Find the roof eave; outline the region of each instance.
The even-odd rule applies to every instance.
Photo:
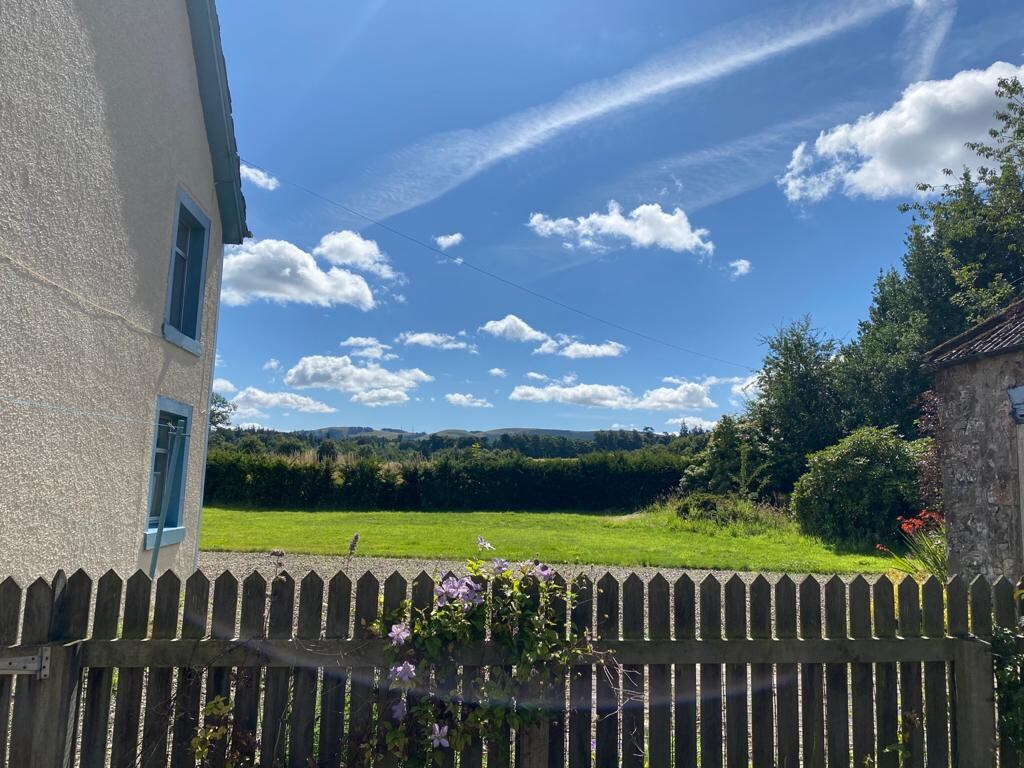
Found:
[[[230,96],[217,16],[214,0],[186,0],[198,83],[210,153],[215,187],[220,215],[223,243],[239,244],[250,235],[246,222],[246,206],[241,187],[240,163],[234,131]]]

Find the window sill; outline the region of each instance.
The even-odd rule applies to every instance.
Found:
[[[195,339],[190,338],[175,328],[171,326],[165,321],[162,327],[163,337],[168,341],[184,349],[197,356],[202,356],[203,351],[201,342]]]
[[[184,540],[186,529],[183,527],[170,527],[164,529],[161,541],[161,548],[175,544],[179,544]],[[151,550],[155,547],[157,533],[157,529],[149,529],[145,531],[144,550]]]

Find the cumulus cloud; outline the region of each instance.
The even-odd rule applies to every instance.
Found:
[[[475,353],[476,346],[449,334],[429,332],[403,332],[394,340],[398,343],[408,346],[421,346],[429,348],[448,350],[467,350]]]
[[[493,336],[519,342],[546,342],[550,337],[546,334],[533,328],[523,320],[514,314],[508,314],[503,319],[488,321],[478,329]]]
[[[608,341],[602,344],[589,344],[577,341],[569,341],[556,352],[560,355],[572,359],[580,359],[606,357],[618,357],[628,351],[628,347],[618,342]]]
[[[226,378],[215,378],[212,383],[212,391],[222,395],[232,394],[238,391],[236,386]]]
[[[744,276],[750,273],[752,269],[752,265],[750,261],[746,259],[738,259],[728,263],[731,271],[731,278],[734,279]]]
[[[281,365],[280,361],[275,358],[270,358],[263,364],[262,368],[263,370],[276,371],[280,369]]]
[[[525,374],[526,378],[537,381],[548,381],[549,377],[546,375],[538,372],[530,371]]]
[[[257,168],[242,163],[240,166],[240,175],[243,180],[252,184],[255,186],[268,191],[273,191],[277,189],[279,185],[279,181],[276,177]]]
[[[579,383],[575,384],[552,383],[544,386],[518,385],[509,396],[511,400],[531,402],[551,402],[601,408],[629,410],[690,410],[717,407],[710,398],[708,385],[700,382],[684,381],[674,387],[661,387],[647,390],[640,396],[635,395],[627,386]]]
[[[490,408],[494,406],[489,401],[484,398],[479,398],[471,394],[457,393],[450,393],[445,395],[445,399],[451,404],[456,406],[474,408]]]
[[[670,213],[663,210],[658,202],[638,206],[626,215],[615,200],[609,202],[607,213],[593,212],[586,216],[553,218],[541,213],[532,213],[526,226],[542,237],[557,237],[570,246],[593,250],[607,249],[610,242],[624,241],[635,247],[659,247],[678,252],[689,252],[707,256],[714,252],[714,244],[708,239],[709,231],[701,228],[694,229],[684,211],[677,207]]]
[[[377,360],[396,360],[398,356],[390,352],[391,346],[382,343],[374,337],[349,337],[341,342],[339,346],[350,348],[349,356]]]
[[[505,369],[498,367],[493,367],[488,372],[490,376],[498,378],[504,378],[507,376],[507,372]]]
[[[373,295],[365,279],[347,270],[335,266],[324,272],[313,256],[287,241],[266,239],[261,240],[248,240],[242,244],[229,246],[225,249],[222,295],[223,302],[230,306],[244,305],[256,300],[329,306],[348,304],[367,311],[375,306]]]
[[[334,413],[336,409],[324,403],[305,396],[287,392],[270,393],[251,387],[247,387],[230,400],[237,406],[237,416],[244,418],[266,418],[265,410],[270,408],[285,409],[310,413]]]
[[[706,431],[713,430],[717,424],[717,420],[711,420],[696,416],[682,416],[665,421],[667,424],[679,427],[684,425],[689,429],[700,429]]]
[[[334,389],[350,393],[352,402],[373,406],[403,403],[409,400],[408,392],[422,383],[432,381],[433,377],[418,368],[389,371],[373,361],[361,366],[353,362],[349,356],[317,356],[302,357],[287,373],[284,380],[287,385],[299,388],[315,388]]]
[[[365,239],[357,233],[349,230],[344,230],[324,235],[317,246],[312,250],[313,255],[324,259],[334,265],[348,267],[358,271],[375,275],[386,280],[397,280],[402,276],[393,269],[388,258],[380,249],[376,241]]]
[[[880,113],[864,115],[855,122],[842,124],[820,133],[814,144],[800,143],[794,150],[785,174],[778,179],[779,186],[791,202],[816,203],[836,191],[850,197],[882,198],[918,194],[917,183],[941,185],[948,180],[942,172],[946,167],[955,171],[979,165],[979,158],[964,146],[966,142],[988,140],[987,132],[994,124],[993,112],[1001,106],[994,94],[998,77],[1024,76],[1024,68],[997,61],[986,69],[961,71],[949,79],[918,82],[908,87],[891,107]]]
[[[463,242],[464,238],[463,234],[459,232],[446,235],[440,235],[435,237],[434,240],[438,247],[443,251],[459,245]]]
[[[536,329],[514,314],[510,314],[501,319],[489,321],[478,329],[490,335],[512,341],[540,343],[533,351],[534,354],[555,354],[572,359],[579,359],[605,357],[618,357],[628,351],[628,347],[618,342],[607,341],[602,344],[589,344],[581,342],[575,337],[564,334],[557,334],[553,337],[546,333]]]

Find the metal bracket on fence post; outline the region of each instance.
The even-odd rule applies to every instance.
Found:
[[[956,647],[953,667],[956,708],[954,726],[956,734],[957,755],[954,764],[962,768],[992,768],[995,764],[995,701],[993,663],[991,645],[975,638],[958,640]]]
[[[49,678],[50,658],[50,647],[42,646],[33,654],[0,658],[0,675],[34,675],[36,680],[44,680]]]

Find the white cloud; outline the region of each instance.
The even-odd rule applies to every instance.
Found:
[[[950,29],[956,15],[956,0],[914,0],[903,31],[900,46],[904,52],[904,78],[908,81],[920,81],[930,76],[936,56]]]
[[[254,167],[242,163],[240,166],[240,174],[242,179],[262,189],[269,191],[273,191],[277,189],[279,185],[279,180],[274,176]]]
[[[963,70],[949,79],[919,82],[909,86],[892,106],[881,113],[864,115],[853,123],[841,124],[821,133],[812,145],[801,143],[794,150],[786,172],[777,182],[791,202],[818,202],[837,190],[850,197],[882,198],[918,194],[917,184],[923,182],[939,186],[949,181],[942,172],[945,167],[957,172],[965,166],[976,167],[980,159],[965,146],[965,142],[988,140],[987,132],[994,124],[993,112],[1001,106],[994,94],[997,79],[1001,77],[1024,76],[1024,68],[997,61],[985,70]]]
[[[280,361],[275,358],[270,358],[263,364],[262,369],[265,370],[276,371],[280,369],[281,365]]]
[[[390,360],[397,359],[397,355],[389,352],[392,346],[382,343],[374,337],[349,337],[340,343],[341,347],[351,347],[350,356],[376,360]]]
[[[212,383],[212,391],[222,395],[232,394],[238,391],[236,386],[226,378],[215,378]]]
[[[707,237],[710,231],[700,228],[694,229],[682,209],[676,208],[670,213],[662,210],[660,203],[642,204],[624,216],[621,206],[614,200],[609,202],[607,213],[595,212],[572,219],[564,217],[553,219],[542,213],[532,213],[526,226],[542,237],[558,237],[576,247],[593,250],[607,249],[609,240],[625,240],[635,247],[659,247],[678,252],[687,252],[709,255],[714,252],[714,245]]]
[[[505,159],[510,158],[548,142],[572,128],[639,105],[666,94],[712,82],[803,47],[820,42],[910,4],[908,0],[862,0],[856,3],[825,3],[812,14],[804,8],[790,15],[762,13],[693,40],[690,44],[614,76],[584,84],[547,103],[534,106],[477,129],[461,129],[438,134],[401,150],[368,170],[366,175],[375,180],[370,188],[353,197],[353,205],[376,216],[390,216],[434,200]]]
[[[530,371],[525,374],[526,378],[537,381],[548,381],[549,377],[546,375],[538,372]]]
[[[312,413],[334,413],[336,409],[326,404],[308,397],[288,392],[269,393],[252,387],[248,387],[236,395],[231,402],[237,406],[237,416],[244,418],[266,418],[265,409],[276,408]]]
[[[352,394],[351,401],[371,406],[395,404],[409,401],[408,392],[422,383],[432,381],[433,377],[418,368],[397,370],[388,370],[373,362],[362,365],[354,364],[349,356],[317,356],[302,357],[287,373],[284,380],[287,385],[299,388],[320,388],[340,390]]]
[[[493,336],[512,341],[525,342],[543,342],[551,339],[548,335],[533,328],[519,317],[513,314],[509,314],[500,320],[488,321],[478,329]]]
[[[743,405],[746,401],[754,399],[760,394],[760,388],[758,384],[759,374],[755,373],[745,378],[741,378],[733,381],[730,390],[730,402],[734,405]]]
[[[435,237],[434,240],[437,245],[442,251],[446,251],[450,248],[460,245],[464,239],[463,233],[458,232],[446,235],[440,235]]]
[[[403,332],[394,340],[398,343],[408,346],[421,346],[431,348],[447,350],[468,350],[473,352],[477,349],[474,345],[448,334],[429,332]]]
[[[499,367],[493,367],[488,372],[490,376],[498,378],[506,378],[507,374],[506,370]]]
[[[510,314],[501,319],[489,321],[480,327],[479,330],[493,336],[516,342],[540,342],[539,346],[533,350],[533,354],[555,354],[572,359],[578,359],[604,357],[618,357],[628,351],[628,347],[617,342],[607,341],[602,344],[587,344],[579,341],[574,337],[564,334],[558,334],[554,337],[536,329],[514,314]]]
[[[691,429],[701,429],[705,431],[713,430],[717,423],[717,420],[710,420],[696,416],[682,416],[680,417],[667,420],[666,424],[678,427],[684,425]]]
[[[222,300],[229,306],[245,305],[254,300],[266,300],[284,304],[290,302],[323,306],[349,304],[367,311],[375,306],[373,295],[364,277],[334,266],[325,272],[319,267],[313,256],[287,241],[266,239],[262,240],[247,240],[244,244],[228,246],[225,250],[223,273]]]
[[[572,359],[578,359],[608,357],[619,357],[629,349],[625,345],[612,341],[607,341],[602,344],[589,344],[577,341],[571,341],[566,344],[558,351],[559,355]]]
[[[648,390],[638,397],[629,388],[618,385],[592,384],[565,384],[553,383],[542,387],[527,385],[516,386],[510,396],[510,400],[533,402],[552,402],[602,408],[629,410],[670,410],[712,408],[717,406],[709,397],[707,384],[695,382],[683,382],[675,387],[662,387]]]
[[[731,278],[735,279],[749,274],[752,269],[752,265],[750,261],[746,259],[738,259],[728,263],[731,270]]]
[[[489,401],[484,398],[479,398],[471,394],[457,393],[450,393],[445,395],[445,399],[452,405],[463,407],[478,408],[490,408],[494,406]]]
[[[313,255],[322,258],[335,265],[347,267],[374,275],[386,280],[397,280],[402,276],[394,270],[388,258],[380,249],[376,241],[365,239],[355,232],[346,230],[325,234],[313,251]]]

